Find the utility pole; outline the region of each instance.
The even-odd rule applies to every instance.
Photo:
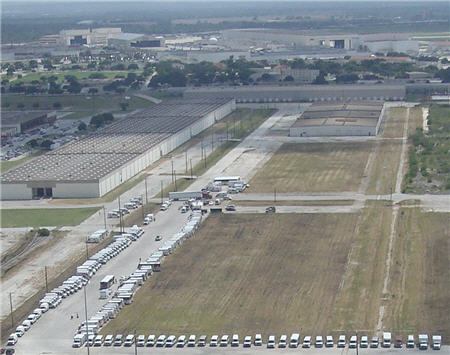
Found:
[[[390,191],[390,199],[392,202],[392,197],[393,189],[391,186]]]
[[[172,183],[174,183],[174,171],[173,160],[173,156],[171,159],[171,165],[172,179]]]
[[[145,190],[146,198],[145,203],[147,207],[148,204],[148,197],[147,182],[147,177],[146,175],[145,182]]]
[[[86,260],[90,259],[89,258],[88,249],[88,244],[89,243],[85,242],[86,248],[85,247],[86,251]]]
[[[121,207],[120,198],[120,194],[118,198],[119,214],[119,219],[120,229],[120,233],[122,233],[122,214]]]
[[[144,203],[142,203],[142,217],[144,220]],[[143,202],[143,195],[141,195],[141,199]]]
[[[104,218],[104,229],[107,230],[106,214],[105,206],[103,206]]]
[[[276,188],[274,188],[274,201],[276,204]]]
[[[185,152],[185,174],[189,173],[188,172],[188,160],[187,149]]]
[[[11,321],[11,327],[14,328],[13,310],[12,301],[12,294],[10,291],[9,295],[10,305]]]
[[[137,355],[137,343],[136,334],[136,330],[134,330],[134,351],[135,355]]]
[[[174,169],[174,174],[175,178],[174,182],[175,186],[175,191],[177,191],[176,175],[176,172]]]
[[[211,146],[212,148],[211,153],[214,149],[214,126],[213,124],[212,129],[211,142]]]
[[[46,293],[48,293],[48,283],[47,270],[47,266],[45,266],[44,269],[45,277],[45,281]]]
[[[160,192],[161,198],[161,205],[163,202],[163,182],[161,179],[161,194]]]
[[[228,142],[228,122],[226,122],[226,139]]]
[[[193,178],[193,174],[192,163],[192,158],[190,158],[190,166],[191,180]]]
[[[86,329],[86,333],[89,334],[88,321],[87,301],[86,289],[87,283],[84,287],[84,299],[85,313]],[[89,355],[90,353],[90,348],[89,341],[86,342],[87,350],[87,354]]]

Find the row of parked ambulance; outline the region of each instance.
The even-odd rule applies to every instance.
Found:
[[[171,237],[159,250],[154,252],[145,260],[140,260],[136,270],[122,282],[113,296],[107,303],[86,322],[83,322],[79,327],[77,332],[74,337],[72,347],[78,348],[82,346],[86,343],[92,346],[98,346],[103,344],[103,336],[98,335],[99,330],[111,319],[115,317],[122,307],[132,303],[134,295],[140,286],[155,272],[160,271],[161,263],[165,256],[170,255],[174,249],[181,245],[183,241],[193,235],[200,224],[202,217],[201,211],[194,211],[189,217],[188,221],[183,227],[180,232]],[[119,336],[121,343],[126,340]]]
[[[65,298],[76,292],[86,285],[91,277],[97,272],[99,268],[126,248],[143,233],[144,230],[134,225],[127,234],[115,236],[115,240],[110,244],[93,255],[81,265],[76,268],[76,275],[71,276],[59,286],[47,292],[39,302],[39,307],[34,310],[16,329],[8,338],[7,345],[12,346],[16,344],[19,338],[23,336],[30,327],[39,320],[43,313],[47,312],[49,309],[56,308],[61,302]]]
[[[196,347],[204,347],[208,345],[211,347],[225,347],[229,346],[236,347],[241,345],[239,336],[238,334],[217,336],[219,335],[212,335],[209,339],[205,334],[198,337],[194,335],[187,336],[181,335],[177,337],[174,335],[159,335],[157,338],[154,334],[147,336],[142,334],[138,335],[132,334],[125,336],[121,334],[111,335],[101,335],[91,336],[87,341],[87,345],[96,347],[101,346],[112,346],[116,347],[121,346],[129,347],[134,345],[138,347]],[[351,336],[348,342],[345,335],[339,335],[336,344],[333,336],[316,336],[314,340],[311,336],[305,336],[302,343],[299,333],[293,333],[289,340],[287,335],[282,335],[278,338],[274,335],[268,336],[266,344],[267,348],[296,348],[300,347],[305,348],[315,347],[317,348],[337,346],[339,348],[343,348],[347,346],[350,348],[379,348],[377,347],[390,348],[392,345],[398,348],[402,347],[402,343],[395,341],[393,345],[391,341],[391,336],[389,332],[385,332],[380,340],[378,337],[372,337],[369,344],[368,336]],[[429,344],[428,334],[420,334],[417,343],[414,335],[409,335],[406,344],[406,348],[418,348],[424,350],[428,349],[429,346],[438,351],[441,347],[441,336],[433,335],[431,344]],[[263,346],[263,338],[261,334],[256,334],[254,338],[250,335],[245,336],[242,343],[243,347],[259,346]]]

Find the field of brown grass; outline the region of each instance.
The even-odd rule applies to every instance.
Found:
[[[325,333],[331,329],[332,315],[335,311],[340,281],[344,273],[357,215],[310,214],[298,215],[287,214],[263,215],[228,215],[211,216],[192,239],[188,240],[163,263],[161,272],[153,275],[138,292],[132,305],[124,308],[119,315],[102,330],[102,334],[136,332],[174,334],[191,333],[195,334],[236,333],[243,335],[261,332],[266,335],[298,331],[314,333]]]
[[[421,212],[420,208],[401,208],[398,218],[397,231],[395,240],[389,285],[390,292],[387,310],[383,324],[397,333],[405,335],[412,333],[425,332],[442,335],[444,340],[450,338],[450,314],[449,310],[450,300],[450,213],[429,213]]]
[[[360,185],[369,154],[372,148],[372,142],[365,142],[361,143],[321,143],[299,144],[283,144],[267,163],[261,168],[251,180],[249,192],[272,192],[275,187],[278,192],[325,192],[348,191],[357,191]]]

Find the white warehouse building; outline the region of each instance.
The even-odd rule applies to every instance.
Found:
[[[62,198],[86,198],[101,197],[140,172],[159,159],[235,110],[235,101],[231,99],[213,99],[187,100],[177,99],[154,105],[143,111],[116,122],[96,133],[57,149],[1,174],[1,200],[22,200],[45,197]]]

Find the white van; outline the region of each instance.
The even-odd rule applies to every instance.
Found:
[[[184,347],[186,343],[186,336],[184,335],[182,335],[178,337],[177,345],[175,346],[180,347]]]
[[[139,347],[144,347],[145,345],[145,335],[141,334],[140,336],[139,334],[136,340],[136,346]]]
[[[299,343],[299,339],[300,337],[299,333],[293,333],[291,336],[289,344],[290,349],[291,348],[297,348]]]
[[[432,346],[433,350],[440,350],[441,348],[442,336],[440,335],[432,335]]]
[[[338,343],[337,346],[338,348],[342,348],[345,347],[346,343],[346,336],[344,335],[340,335],[338,339]]]
[[[218,335],[213,335],[210,340],[210,347],[216,347],[218,344]]]
[[[326,336],[326,341],[325,346],[328,347],[333,347],[334,345],[334,343],[333,336],[329,335]]]
[[[167,347],[171,347],[175,345],[176,339],[175,335],[169,335],[167,339],[165,345]]]
[[[94,347],[98,347],[102,345],[103,341],[103,335],[97,335],[95,338],[94,343]]]
[[[22,325],[26,332],[31,326],[31,322],[30,321],[26,319],[26,321],[25,319],[22,323]]]
[[[196,335],[190,335],[189,338],[187,346],[190,347],[194,347],[196,343]]]
[[[156,336],[153,334],[152,334],[148,336],[146,344],[146,347],[153,347],[155,344]]]
[[[323,347],[323,340],[322,336],[318,335],[317,337],[316,335],[315,342],[315,346],[316,348],[320,348]]]
[[[260,334],[256,334],[255,336],[254,345],[257,346],[262,346],[262,335]]]
[[[349,344],[349,348],[357,348],[357,337],[358,336],[354,335],[352,336],[351,336]]]
[[[18,337],[20,337],[24,334],[26,330],[25,329],[22,325],[18,325],[20,326],[17,326],[15,333],[16,333]]]
[[[252,337],[250,336],[245,336],[243,344],[244,347],[251,347],[252,341]]]
[[[226,347],[228,345],[229,341],[229,337],[228,335],[224,335],[221,337],[220,346],[222,347]]]
[[[82,333],[80,334],[76,334],[74,338],[74,340],[72,346],[74,348],[80,348],[86,342],[87,338],[87,337],[86,333]]]
[[[135,338],[134,334],[128,334],[124,342],[124,346],[127,347],[131,347],[134,343]]]
[[[360,343],[360,347],[363,348],[368,348],[368,337],[366,336],[361,336]]]
[[[106,346],[111,346],[113,342],[114,336],[110,334],[108,335],[106,335],[105,338],[103,345]]]
[[[414,348],[415,346],[415,342],[414,335],[410,334],[409,336],[408,334],[406,346],[408,348]]]
[[[278,345],[279,348],[286,348],[287,344],[287,335],[284,334],[280,336],[280,339]]]
[[[275,345],[276,339],[274,335],[271,335],[268,337],[267,348],[275,348]]]
[[[239,338],[238,334],[233,334],[232,337],[231,346],[235,347],[239,346]]]
[[[7,346],[12,346],[16,344],[18,339],[18,337],[15,333],[11,333],[7,341]]]

